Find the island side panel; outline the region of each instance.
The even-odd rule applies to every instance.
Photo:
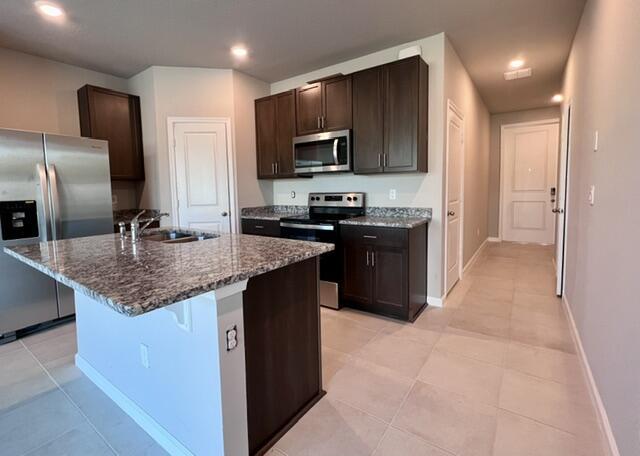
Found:
[[[250,454],[262,454],[314,404],[322,397],[320,326],[318,258],[312,258],[250,279],[243,297],[247,394],[247,416]]]
[[[246,423],[246,389],[244,383],[244,352],[242,320],[242,293],[243,287],[231,286],[233,294],[226,293],[224,288],[135,317],[125,316],[82,294],[76,293],[78,351],[76,365],[168,452],[175,455],[206,455],[248,454]],[[238,347],[227,352],[225,329],[232,325],[238,328]]]

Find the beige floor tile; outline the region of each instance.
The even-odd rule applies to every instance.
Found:
[[[503,279],[514,279],[517,271],[513,265],[499,262],[485,262],[487,263],[482,263],[475,266],[469,271],[470,275],[475,276],[477,281],[482,277],[487,277]]]
[[[409,339],[383,333],[379,333],[376,337],[369,342],[361,349],[355,352],[354,355],[360,358],[390,369],[395,372],[406,377],[414,379],[426,361],[432,349],[433,345],[425,345]]]
[[[374,456],[452,456],[452,454],[436,447],[409,433],[389,426],[379,446],[374,453]]]
[[[500,410],[498,414],[496,436],[493,456],[592,456],[601,455],[601,453],[585,448],[577,437],[569,433],[508,412]]]
[[[382,329],[379,334],[384,334],[391,335],[408,340],[420,343],[428,346],[432,346],[436,343],[440,336],[441,332],[421,328],[411,323],[405,323],[399,322],[390,325]]]
[[[516,320],[520,320],[524,322],[547,326],[563,327],[566,332],[569,332],[569,326],[564,314],[560,313],[551,314],[528,309],[520,306],[514,306],[512,311],[511,318]]]
[[[33,345],[59,336],[65,334],[76,334],[76,322],[70,322],[46,330],[40,331],[34,334],[28,336],[20,340],[28,347]]]
[[[508,300],[512,298],[515,287],[515,283],[513,279],[502,279],[485,277],[475,279],[470,287],[469,291],[477,294],[481,294],[503,300]]]
[[[348,364],[335,373],[331,381],[327,383],[327,393],[333,399],[340,400],[381,419],[386,422],[390,422],[400,406],[405,396],[412,384],[413,380],[387,368],[378,365],[358,358],[353,358]]]
[[[285,453],[278,449],[274,447],[273,447],[264,455],[267,456],[287,456]]]
[[[115,455],[100,436],[91,427],[88,423],[84,423],[79,426],[67,432],[48,443],[29,453],[27,456],[58,456],[79,455],[94,456],[115,456]]]
[[[503,300],[496,298],[487,296],[483,294],[478,294],[471,292],[469,292],[462,301],[460,308],[469,310],[484,314],[505,318],[510,318],[512,311],[512,304],[511,300]]]
[[[26,344],[28,348],[38,360],[41,363],[46,367],[56,365],[58,360],[74,356],[77,352],[77,341],[75,331],[70,332],[61,333],[53,337],[48,338],[38,342]]]
[[[494,338],[476,333],[464,332],[456,334],[446,332],[442,334],[435,347],[438,350],[452,353],[499,366],[503,365],[504,360],[508,345],[507,343],[499,339]]]
[[[41,395],[56,389],[55,385],[29,352],[20,344],[18,349],[14,349],[0,356],[0,414],[5,411],[24,402],[34,399]]]
[[[549,277],[547,278],[542,278],[539,280],[515,280],[515,287],[516,291],[520,291],[533,294],[537,294],[547,296],[556,296],[556,279],[553,277]]]
[[[323,382],[325,389],[327,388],[336,373],[346,365],[351,358],[351,356],[333,349],[326,347],[322,347],[322,364]]]
[[[418,380],[448,391],[459,394],[473,400],[497,407],[503,373],[503,368],[447,352],[434,350],[418,375]]]
[[[496,424],[496,408],[472,401],[464,397],[417,381],[395,419],[393,425],[414,434],[435,445],[459,456],[491,456]]]
[[[491,257],[498,257],[518,259],[520,253],[518,249],[513,248],[509,246],[502,245],[499,243],[488,245],[485,251],[486,256]]]
[[[574,354],[570,354],[562,351],[549,349],[516,343],[511,343],[508,349],[505,364],[506,368],[514,370],[541,378],[558,382],[563,384],[581,388],[586,388],[584,376],[578,356]]]
[[[455,328],[478,333],[490,336],[502,338],[509,338],[510,319],[478,313],[464,308],[460,308],[456,312],[449,325]]]
[[[351,353],[361,348],[375,336],[377,332],[366,328],[350,320],[341,318],[327,317],[323,317],[321,322],[322,338],[322,345],[346,353]]]
[[[429,306],[422,313],[413,324],[416,327],[436,331],[443,331],[448,324],[456,310],[457,309],[451,309]]]
[[[541,325],[534,322],[511,319],[510,337],[513,341],[529,345],[544,347],[552,349],[564,351],[568,353],[576,353],[574,344],[569,329],[567,325]]]
[[[467,293],[471,287],[473,283],[473,276],[467,275],[467,276],[454,285],[453,289],[449,291],[444,303],[444,308],[455,308],[459,307],[464,297]]]
[[[14,342],[7,343],[0,345],[0,357],[4,355],[14,351],[23,349],[23,347],[20,341],[12,341]]]
[[[371,330],[377,331],[388,325],[389,323],[395,320],[373,314],[364,312],[357,310],[344,307],[343,309],[337,310],[322,308],[322,310],[326,315],[339,318],[343,318],[354,322],[361,326]]]
[[[597,424],[589,396],[582,390],[577,390],[571,386],[508,370],[504,374],[498,407],[574,434],[587,435],[597,430]]]
[[[276,444],[276,448],[282,451],[289,456],[323,456],[348,455],[352,456],[371,455],[382,437],[387,425],[364,413],[338,401],[325,397],[317,404]]]
[[[517,290],[514,294],[513,301],[514,308],[516,307],[540,313],[543,313],[552,316],[564,316],[565,314],[561,299],[555,296],[548,296],[525,293]]]

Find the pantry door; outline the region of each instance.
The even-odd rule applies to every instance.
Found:
[[[557,169],[559,146],[559,124],[557,119],[543,122],[508,125],[502,126],[501,151],[502,200],[501,209],[501,237],[503,241],[512,241],[545,244],[553,244],[555,239],[555,227],[556,219],[554,211],[557,195]]]
[[[229,163],[231,159],[230,126],[228,119],[191,119],[170,118],[168,122],[170,146],[173,153],[169,155],[173,162],[172,172],[173,190],[173,223],[183,228],[211,230],[228,233],[233,229],[231,176]]]

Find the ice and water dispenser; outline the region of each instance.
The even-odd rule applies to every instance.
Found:
[[[2,238],[3,241],[32,238],[38,238],[39,236],[36,200],[26,200],[24,201],[0,201],[0,223]]]

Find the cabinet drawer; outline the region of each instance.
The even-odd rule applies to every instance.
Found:
[[[342,238],[344,242],[356,242],[374,245],[394,247],[407,248],[408,244],[408,229],[400,228],[389,228],[355,225],[341,225],[340,229]]]
[[[242,227],[242,233],[245,234],[261,235],[275,237],[280,237],[280,225],[278,220],[245,219],[242,219],[241,223]]]

